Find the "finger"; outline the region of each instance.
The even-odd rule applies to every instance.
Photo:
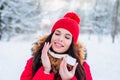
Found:
[[[47,54],[47,52],[51,46],[48,41],[47,43],[45,42],[43,49],[43,53],[46,54]]]
[[[73,66],[72,73],[74,74],[76,70],[78,63],[77,63]]]
[[[60,64],[60,70],[63,71],[64,61],[64,57]]]
[[[45,41],[45,43],[42,50],[42,55],[46,55],[46,49],[47,43]]]
[[[46,52],[48,50],[49,46],[49,42],[47,42],[46,47]]]
[[[46,46],[46,51],[48,51],[52,45],[53,44],[48,42]]]
[[[49,50],[52,45],[52,43],[49,44]]]
[[[60,68],[59,71],[60,75],[63,75],[65,73],[63,67],[64,63],[63,65],[64,61],[62,60],[60,64]]]
[[[46,41],[43,47],[42,52],[44,52],[46,47]]]
[[[67,63],[65,58],[64,57],[64,62],[63,63],[65,71],[66,69],[67,71]]]
[[[63,59],[60,64],[60,68],[62,68],[63,64]]]
[[[47,51],[48,45],[49,44],[45,42],[44,46],[42,50],[42,55],[40,56],[44,59],[48,57],[47,54],[48,49]]]
[[[65,73],[68,72],[67,65],[67,63],[64,57],[63,62],[63,67],[62,65],[63,70]]]
[[[45,48],[47,43],[45,42],[43,49],[44,48]]]

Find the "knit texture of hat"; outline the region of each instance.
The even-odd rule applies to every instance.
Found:
[[[56,22],[55,23],[52,28],[51,31],[52,32],[53,32],[57,29],[59,28],[63,28],[67,30],[72,34],[74,43],[76,43],[77,42],[80,31],[79,22],[80,24],[80,19],[78,15],[76,13],[72,12],[69,12],[65,14],[64,17],[60,19]]]

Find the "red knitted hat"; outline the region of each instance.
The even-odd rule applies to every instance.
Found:
[[[67,30],[72,34],[74,41],[75,44],[77,42],[80,31],[79,27],[80,19],[78,15],[76,13],[72,12],[69,12],[65,14],[63,18],[59,19],[53,26],[51,30],[51,32],[53,32],[57,29],[59,28],[63,28]]]

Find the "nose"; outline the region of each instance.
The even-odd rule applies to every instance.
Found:
[[[59,36],[59,41],[63,42],[62,41],[64,40],[64,37],[63,36]]]

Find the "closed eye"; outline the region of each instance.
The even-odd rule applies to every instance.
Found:
[[[55,33],[55,35],[60,35],[60,33]]]
[[[65,36],[66,39],[71,39],[73,37],[71,35],[67,34]]]
[[[56,30],[55,33],[55,35],[60,35],[60,31],[58,30]]]

